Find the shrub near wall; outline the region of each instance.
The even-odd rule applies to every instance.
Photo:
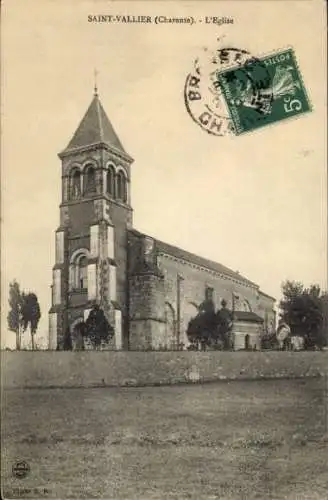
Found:
[[[58,387],[128,386],[133,385],[152,385],[201,382],[223,380],[318,376],[327,374],[328,352],[171,352],[128,352],[94,351],[74,352],[38,351],[12,352],[2,351],[2,384],[5,388]]]

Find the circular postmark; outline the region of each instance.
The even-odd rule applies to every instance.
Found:
[[[261,61],[251,55],[249,51],[233,47],[225,47],[212,51],[204,49],[200,57],[195,59],[192,71],[188,74],[185,82],[184,97],[186,108],[192,119],[204,130],[211,135],[222,136],[235,133],[233,122],[230,117],[228,105],[224,97],[218,75],[223,72],[227,72],[231,68],[235,68],[229,78],[237,78],[241,92],[247,89],[248,95],[255,104],[254,108],[259,111],[259,116],[255,119],[261,119],[261,97],[258,90],[270,85],[267,71]],[[240,98],[236,103],[242,105],[244,101]],[[254,77],[254,67],[257,69]],[[236,77],[236,70],[240,71]]]
[[[218,48],[214,51],[204,48],[200,56],[195,59],[192,71],[188,74],[185,82],[184,97],[186,107],[189,114],[194,121],[203,129],[210,134],[218,136],[223,136],[233,132],[233,125],[229,115],[226,103],[222,95],[221,89],[218,83],[217,74],[231,66],[244,64],[251,56],[249,52],[245,50],[232,47]]]
[[[14,477],[21,479],[25,478],[29,473],[30,471],[30,467],[28,463],[26,461],[22,460],[17,460],[12,466],[12,473]]]

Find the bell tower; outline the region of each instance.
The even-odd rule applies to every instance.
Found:
[[[49,313],[49,349],[63,349],[64,335],[68,328],[72,335],[75,326],[86,319],[92,306],[96,304],[102,307],[115,332],[112,346],[118,349],[125,348],[127,340],[126,324],[127,310],[127,232],[132,226],[132,212],[130,196],[130,170],[133,160],[124,149],[105,112],[96,89],[92,101],[69,144],[59,155],[62,165],[62,188],[60,208],[60,224],[55,234],[56,240],[56,260],[53,268],[52,291],[52,304]]]

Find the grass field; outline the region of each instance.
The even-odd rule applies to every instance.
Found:
[[[277,499],[328,499],[328,450],[325,381],[317,379],[217,383],[201,385],[138,388],[56,389],[11,390],[3,393],[2,434],[2,455],[3,493],[5,497],[31,497],[131,499]],[[10,469],[15,459],[23,459],[29,463],[31,470],[25,479],[14,478]]]

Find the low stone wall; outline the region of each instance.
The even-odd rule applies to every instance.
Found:
[[[132,385],[154,385],[242,379],[283,378],[318,376],[327,374],[328,352],[214,352],[134,352],[88,351],[81,352],[31,351],[12,352],[2,351],[2,386],[6,388],[61,387],[127,386]]]

